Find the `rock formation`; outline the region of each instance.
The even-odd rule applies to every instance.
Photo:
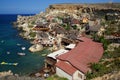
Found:
[[[36,44],[32,46],[28,49],[32,52],[35,52],[43,50],[43,46],[39,44]]]

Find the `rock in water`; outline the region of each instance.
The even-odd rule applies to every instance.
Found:
[[[40,44],[34,44],[36,45],[32,45],[29,49],[31,52],[35,52],[43,50],[43,46]]]

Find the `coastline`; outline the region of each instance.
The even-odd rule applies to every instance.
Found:
[[[17,66],[1,65],[0,66],[0,72],[5,71],[11,70],[14,74],[16,74],[14,73],[21,75],[19,76],[24,75],[28,75],[32,72],[36,71],[44,65],[43,60],[44,58],[40,53],[44,54],[42,52],[38,52],[38,54],[34,54],[29,51],[28,50],[28,49],[31,45],[29,40],[23,39],[20,35],[19,37],[19,32],[16,28],[12,27],[14,26],[10,23],[16,21],[17,15],[7,15],[9,16],[5,15],[1,15],[0,18],[0,36],[1,34],[0,39],[0,63],[4,62],[9,63],[18,63],[18,65]],[[18,53],[24,53],[27,55],[23,56],[19,56]],[[24,50],[22,50],[22,46],[23,47],[27,48]],[[45,53],[47,53],[47,51],[42,51]],[[6,34],[7,31],[10,34]]]

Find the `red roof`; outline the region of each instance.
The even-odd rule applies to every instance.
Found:
[[[86,72],[90,69],[88,64],[91,63],[95,63],[99,61],[102,56],[103,52],[104,51],[101,43],[94,42],[90,39],[85,37],[81,37],[80,40],[84,41],[83,42],[79,42],[75,48],[65,54],[63,54],[57,57],[57,59],[69,62],[71,65],[72,66],[73,66],[77,69],[83,72],[84,73],[88,73]]]
[[[60,62],[57,62],[56,66],[64,71],[70,75],[72,75],[77,69],[72,66],[69,64],[63,61],[58,61]]]

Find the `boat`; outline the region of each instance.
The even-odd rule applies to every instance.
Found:
[[[7,53],[8,54],[10,54],[9,50]]]
[[[4,40],[2,40],[1,43],[4,43]]]
[[[15,45],[20,46],[22,45],[18,43]]]
[[[10,65],[17,66],[19,64],[17,63],[13,63],[1,62],[0,64],[3,65]]]
[[[27,48],[23,47],[20,49],[24,50]]]
[[[16,53],[20,56],[25,56],[27,54],[23,53]]]

